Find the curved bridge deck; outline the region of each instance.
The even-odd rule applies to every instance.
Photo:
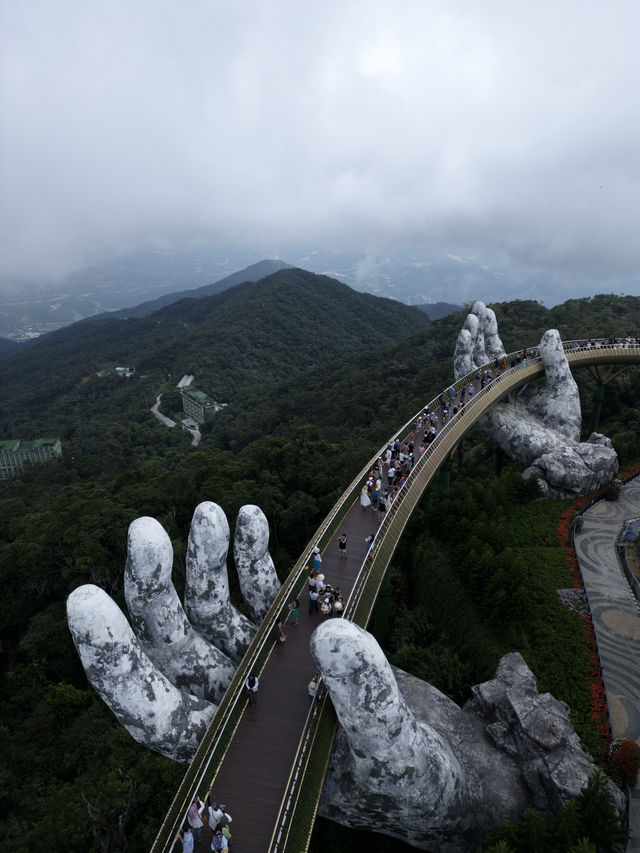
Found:
[[[315,670],[309,650],[309,637],[323,615],[308,613],[307,576],[312,548],[318,543],[323,555],[323,571],[331,585],[339,586],[348,601],[344,616],[366,628],[391,558],[412,511],[444,461],[450,456],[464,435],[489,408],[545,371],[539,358],[531,358],[521,365],[522,351],[508,356],[510,367],[466,402],[462,411],[440,428],[437,438],[418,461],[380,525],[371,509],[362,510],[358,500],[359,490],[370,468],[389,442],[364,467],[337,502],[294,567],[260,627],[234,677],[172,803],[152,849],[154,853],[181,849],[175,835],[195,794],[205,795],[211,786],[216,799],[226,804],[232,816],[233,848],[240,853],[264,851],[299,851],[307,849],[336,724],[335,713],[325,693],[310,709],[307,685]],[[571,368],[602,364],[632,365],[640,363],[640,347],[565,345]],[[284,621],[288,616],[287,603],[297,596],[300,600],[300,619],[297,627],[286,622],[287,643],[275,648],[273,628],[279,616]],[[251,670],[260,675],[260,689],[257,707],[248,708],[241,688]],[[344,531],[348,538],[347,559],[339,558],[336,537]],[[210,830],[206,829],[196,850],[210,850]],[[374,548],[365,556],[365,536],[376,533]],[[456,391],[475,380],[471,374],[455,383]],[[414,417],[391,438],[409,433]],[[428,404],[431,412],[439,406],[437,399]]]

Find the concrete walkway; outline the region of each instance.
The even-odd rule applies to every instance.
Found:
[[[602,668],[603,680],[614,737],[628,738],[640,743],[640,605],[631,590],[618,560],[615,544],[625,520],[640,515],[640,477],[624,486],[618,501],[601,501],[585,512],[582,531],[575,534],[575,546],[586,593],[591,611]],[[632,792],[630,819],[631,835],[626,851],[640,852],[640,791],[637,787]]]

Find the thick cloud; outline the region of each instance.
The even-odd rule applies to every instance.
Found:
[[[504,256],[513,267],[576,282],[585,276],[608,283],[622,280],[639,289],[640,246],[635,233],[640,213],[640,99],[638,94],[640,7],[625,0],[522,4],[496,0],[481,3],[398,0],[302,4],[294,0],[265,3],[254,0],[143,0],[88,3],[77,0],[3,0],[0,31],[0,234],[0,278],[46,277],[153,240],[179,243],[189,239],[267,241],[275,250],[293,243],[363,249],[407,243]]]

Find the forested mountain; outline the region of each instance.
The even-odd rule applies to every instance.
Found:
[[[423,404],[451,381],[453,345],[465,316],[463,310],[430,324],[419,310],[356,292],[332,280],[290,268],[256,283],[241,284],[215,296],[183,300],[144,318],[80,323],[23,346],[0,366],[2,436],[61,435],[64,458],[26,471],[20,478],[0,484],[0,737],[4,760],[0,776],[0,825],[17,849],[75,851],[122,850],[118,821],[122,814],[130,851],[147,851],[183,769],[136,744],[88,686],[67,629],[63,605],[69,592],[84,582],[98,583],[124,607],[122,581],[128,523],[140,515],[154,515],[166,528],[175,548],[174,575],[179,590],[183,583],[187,533],[194,508],[202,499],[220,502],[232,523],[242,503],[260,504],[270,521],[272,550],[279,573],[285,577],[321,518],[371,453]],[[556,589],[569,584],[557,552],[555,524],[564,502],[537,503],[512,466],[499,479],[492,473],[492,445],[478,428],[465,442],[464,466],[454,472],[451,499],[435,493],[418,512],[393,563],[394,610],[387,651],[393,661],[462,701],[470,685],[490,677],[499,653],[519,649],[535,670],[541,688],[568,702],[581,735],[591,744],[586,664],[579,655],[581,629],[557,603]],[[564,337],[639,334],[640,298],[606,297],[571,301],[550,310],[530,301],[494,305],[507,351],[537,342],[546,328],[558,327]],[[196,385],[230,404],[192,447],[189,434],[162,426],[148,411],[160,390],[178,406],[175,384],[183,373],[196,373]],[[607,387],[601,430],[613,437],[623,465],[640,458],[640,370],[626,372]],[[469,584],[464,554],[473,552],[475,565],[500,571]],[[508,543],[526,525],[533,542],[524,561]],[[593,389],[587,372],[577,373],[587,427]],[[97,371],[119,364],[137,367],[131,381]],[[353,849],[353,839],[342,829],[329,845],[337,851]],[[388,849],[367,838],[371,853]],[[449,536],[456,518],[455,543]]]
[[[296,269],[287,269],[257,281],[239,284],[213,296],[180,300],[144,318],[91,320],[80,322],[20,346],[17,355],[0,363],[0,378],[5,404],[12,417],[5,420],[2,438],[18,434],[63,431],[73,405],[80,404],[84,418],[91,417],[85,406],[111,410],[110,420],[117,416],[114,405],[127,406],[129,415],[154,403],[156,389],[172,389],[183,374],[195,374],[197,387],[219,400],[230,404],[241,389],[296,375],[307,367],[364,350],[376,350],[430,324],[422,312],[397,302],[357,292],[332,279]],[[118,365],[135,366],[136,375],[127,388],[117,390],[97,372]]]
[[[0,338],[0,359],[8,355],[12,354],[17,353],[18,344],[5,338]]]
[[[421,310],[425,312],[432,321],[436,320],[455,312],[462,310],[462,306],[445,302],[437,302],[435,303],[429,303],[418,306]]]
[[[200,287],[167,294],[153,300],[146,301],[138,305],[122,309],[107,315],[103,314],[90,319],[102,318],[109,316],[121,319],[146,316],[181,299],[192,298],[196,299],[222,292],[232,286],[246,282],[254,282],[285,268],[291,267],[291,265],[279,260],[265,259],[215,282]]]
[[[238,447],[238,442],[270,432],[279,424],[321,423],[327,436],[336,441],[346,432],[353,431],[365,443],[371,435],[385,435],[394,429],[400,404],[405,412],[415,412],[426,402],[430,389],[442,389],[450,383],[453,373],[453,349],[466,315],[466,309],[446,316],[399,344],[388,346],[385,352],[362,352],[328,370],[322,367],[312,368],[306,373],[304,382],[285,380],[266,395],[252,387],[238,394],[233,407],[221,413],[211,426],[212,436],[220,448]],[[548,328],[557,328],[564,339],[613,336],[640,335],[640,297],[597,296],[589,299],[572,300],[549,309],[534,301],[515,301],[493,305],[499,321],[499,331],[507,353],[538,342]],[[583,425],[588,434],[592,395],[592,381],[584,370],[576,377],[585,390],[583,397]],[[349,400],[349,406],[334,406],[335,399]],[[279,401],[277,414],[269,403],[269,397]],[[615,393],[611,385],[608,390],[609,398]]]

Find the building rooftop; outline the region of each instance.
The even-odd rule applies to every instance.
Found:
[[[33,448],[48,446],[52,446],[59,442],[59,438],[40,438],[32,440],[14,439],[0,441],[0,449],[7,450],[17,450],[19,446],[19,449],[26,450]]]
[[[203,392],[196,389],[190,388],[182,388],[181,393],[189,396],[195,399],[204,405],[214,403],[213,399]]]

